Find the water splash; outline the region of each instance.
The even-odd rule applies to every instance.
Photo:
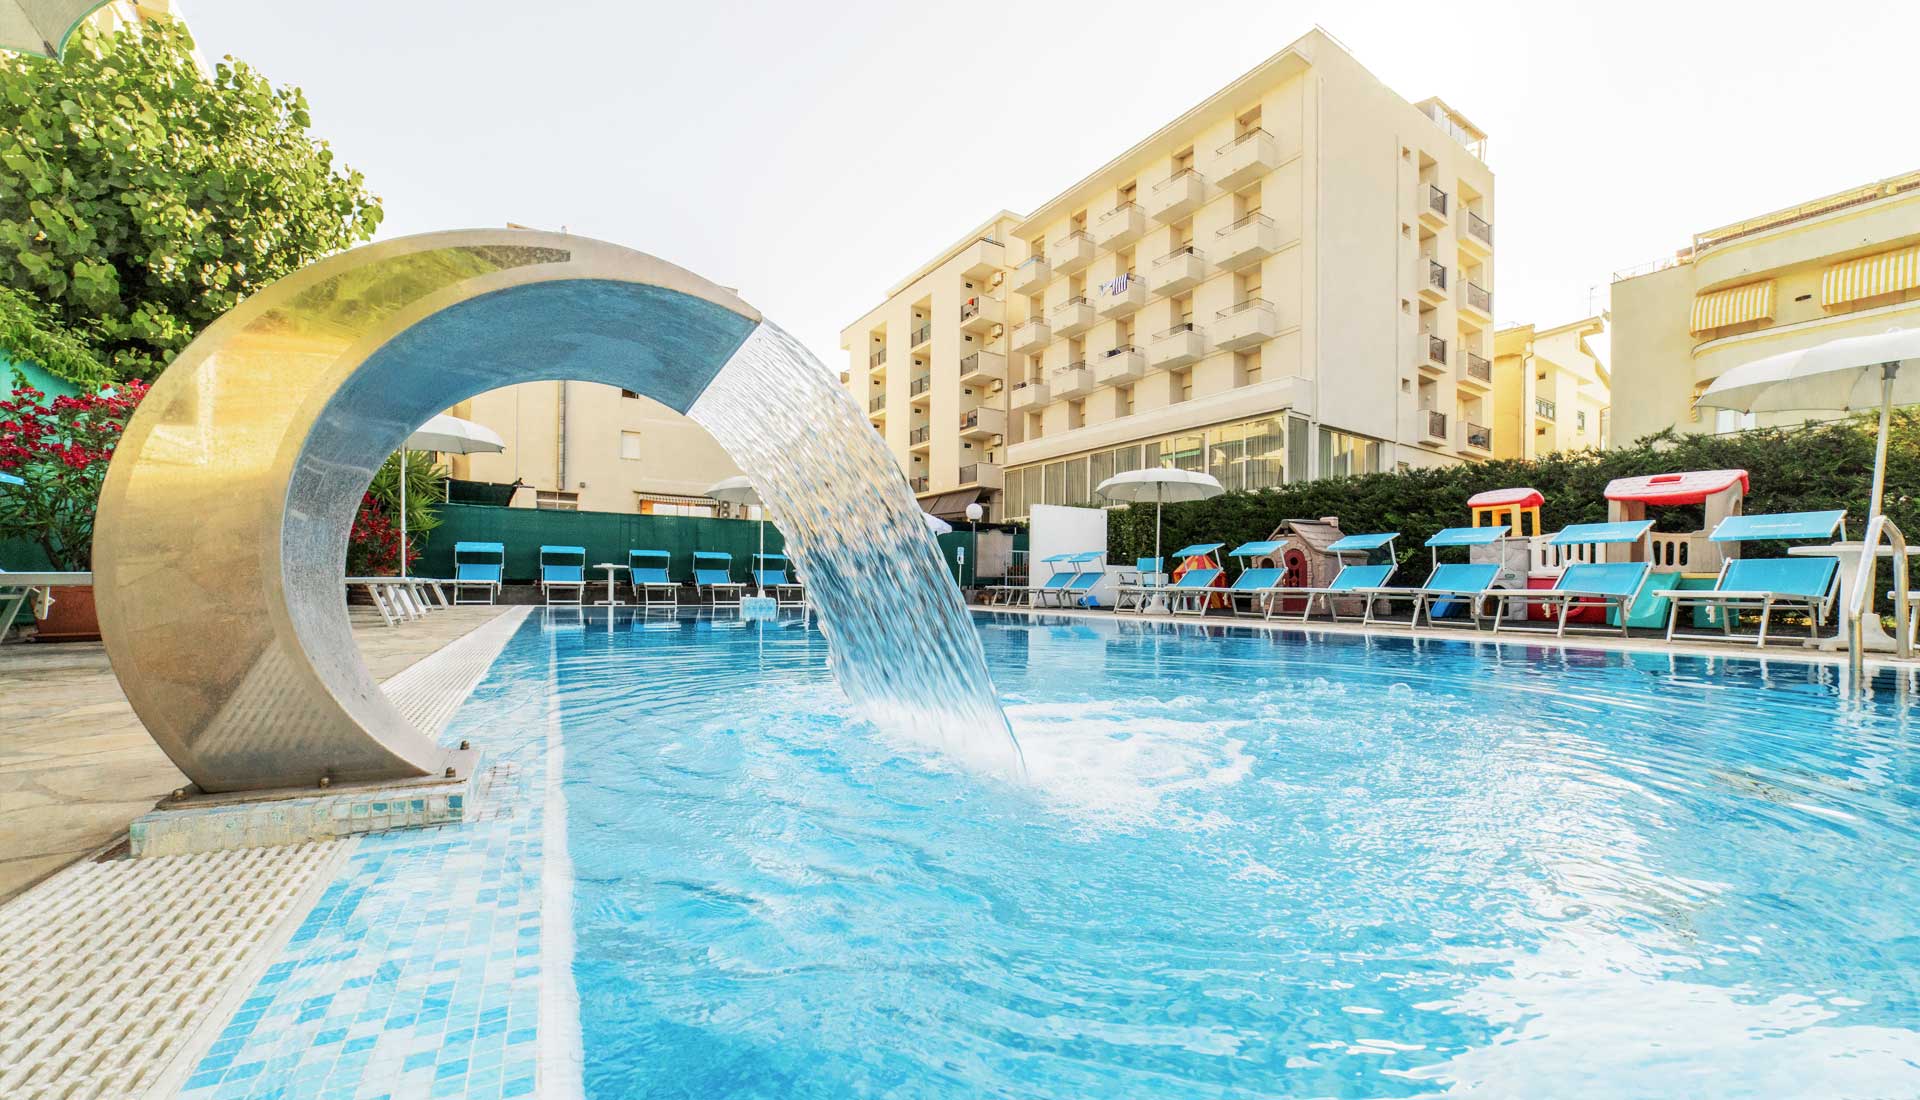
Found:
[[[1022,755],[988,677],[982,646],[959,593],[893,458],[829,369],[785,331],[763,322],[707,388],[688,413],[717,439],[749,477],[784,535],[831,647],[834,671],[844,691],[875,723],[936,746],[969,766],[1018,779],[1026,775]]]

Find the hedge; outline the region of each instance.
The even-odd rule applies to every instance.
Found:
[[[1867,515],[1877,419],[1865,416],[1789,429],[1761,429],[1726,435],[1681,435],[1668,431],[1617,450],[1568,452],[1531,461],[1501,460],[1316,481],[1253,492],[1233,492],[1205,501],[1165,506],[1163,547],[1171,549],[1197,542],[1238,543],[1266,538],[1286,519],[1337,516],[1345,532],[1399,531],[1402,566],[1427,556],[1423,542],[1439,529],[1471,523],[1467,498],[1484,490],[1531,485],[1546,496],[1541,523],[1548,533],[1570,524],[1606,520],[1605,484],[1618,477],[1728,468],[1745,468],[1751,475],[1745,510],[1752,514],[1838,508],[1846,509],[1848,534],[1859,538]],[[1892,420],[1885,509],[1911,538],[1920,539],[1920,509],[1910,495],[1920,481],[1920,412],[1896,412]],[[1110,513],[1109,560],[1128,561],[1153,553],[1154,507],[1136,504]],[[1652,510],[1657,530],[1682,532],[1701,529],[1700,507]],[[1420,564],[1412,566],[1416,581],[1427,570]]]

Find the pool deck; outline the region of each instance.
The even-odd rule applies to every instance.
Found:
[[[100,642],[53,645],[9,644],[0,651],[0,783],[0,904],[79,858],[124,839],[129,823],[186,780],[149,736],[124,696]],[[502,606],[456,606],[390,629],[374,618],[355,615],[354,636],[376,680],[384,682],[510,610]]]

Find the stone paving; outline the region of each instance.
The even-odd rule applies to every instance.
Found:
[[[76,859],[123,838],[128,824],[186,781],[147,734],[122,693],[99,642],[56,645],[12,644],[0,648],[0,904]],[[509,610],[498,606],[456,606],[389,629],[367,613],[355,611],[354,635],[376,680],[384,681]]]

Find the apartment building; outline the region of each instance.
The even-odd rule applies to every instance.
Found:
[[[1612,287],[1613,440],[1621,445],[1671,427],[1682,432],[1728,432],[1756,426],[1793,425],[1837,415],[1829,409],[1755,415],[1693,407],[1693,401],[1723,372],[1760,358],[1851,336],[1920,326],[1920,171],[1848,189],[1699,233],[1671,258],[1616,274]]]
[[[1022,518],[1032,503],[1086,503],[1106,475],[1143,466],[1168,465],[1211,472],[1230,488],[1253,489],[1315,477],[1457,462],[1492,456],[1493,177],[1484,160],[1485,135],[1438,98],[1410,104],[1377,80],[1328,35],[1316,29],[1024,217],[1002,211],[891,290],[885,302],[843,330],[848,387],[869,410],[929,511],[951,516],[978,499],[998,518]]]
[[[1609,443],[1610,371],[1588,341],[1607,332],[1607,318],[1603,313],[1547,329],[1524,323],[1499,329],[1494,334],[1494,440],[1497,459],[1531,459],[1564,451],[1605,448]]]
[[[727,516],[732,510],[703,495],[713,483],[741,472],[701,425],[638,393],[596,383],[571,381],[525,383],[479,394],[447,411],[495,430],[506,444],[505,452],[448,457],[452,476],[469,480],[526,485],[512,497],[513,506],[649,514]]]

